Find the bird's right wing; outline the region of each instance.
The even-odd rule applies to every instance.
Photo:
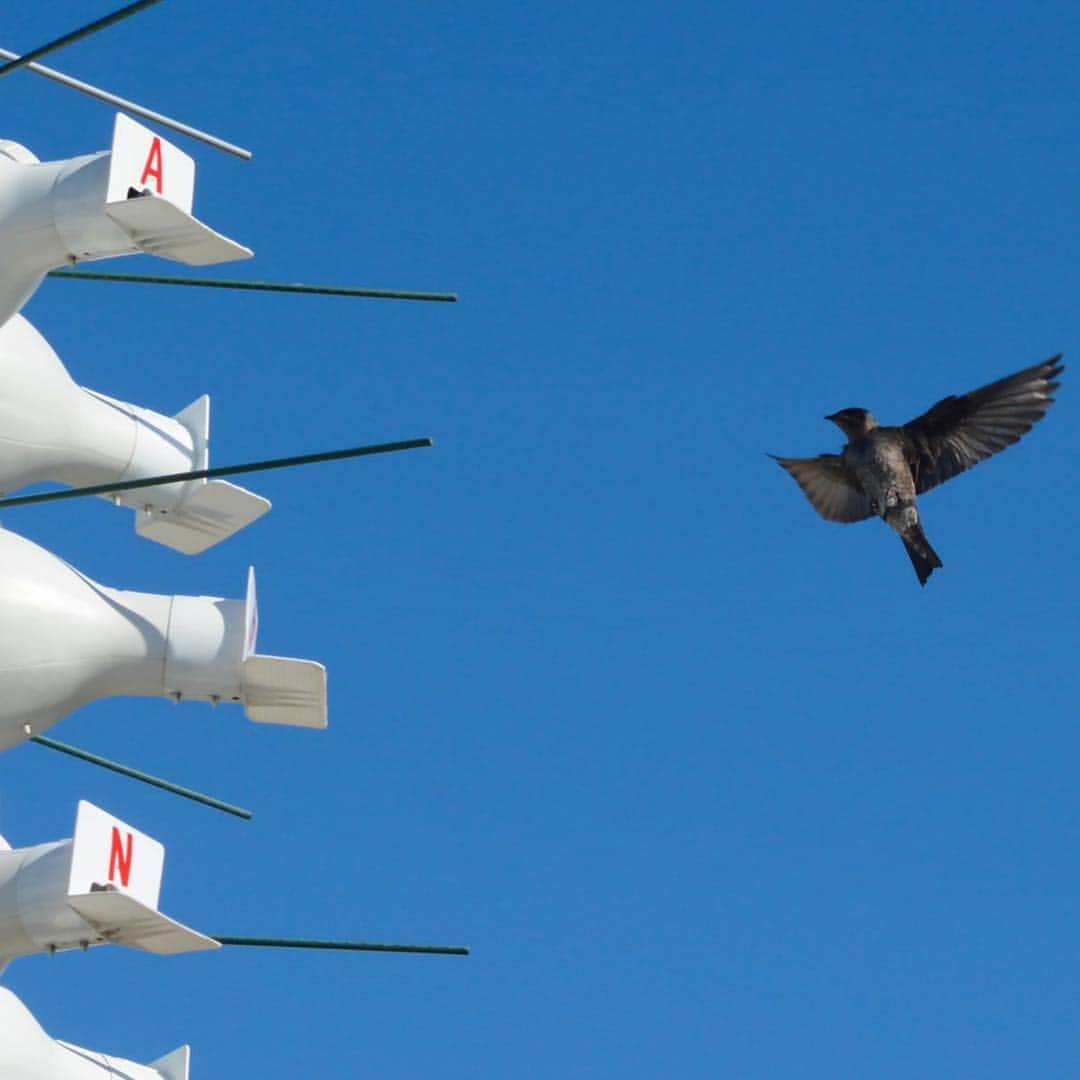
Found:
[[[796,481],[819,514],[827,520],[844,523],[854,522],[873,516],[870,500],[863,491],[856,477],[844,464],[838,455],[824,454],[814,458],[785,458],[771,455]]]
[[[1054,399],[1052,395],[1059,385],[1055,380],[1063,369],[1059,355],[964,395],[947,397],[901,428],[908,441],[907,451],[919,494],[931,489],[1019,440],[1045,413]]]

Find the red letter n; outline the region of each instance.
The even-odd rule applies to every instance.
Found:
[[[111,846],[109,862],[109,880],[114,882],[117,870],[119,871],[120,883],[125,888],[128,884],[131,870],[133,850],[132,851],[133,838],[131,833],[126,833],[126,848],[122,840],[120,832],[114,825],[112,829]]]

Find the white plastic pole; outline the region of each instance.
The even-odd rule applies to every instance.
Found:
[[[26,65],[27,69],[75,90],[190,137],[245,160],[252,159],[252,152],[229,142],[139,105],[133,102],[71,77],[49,67],[33,62]],[[19,54],[0,48],[0,57],[10,61],[22,59]]]

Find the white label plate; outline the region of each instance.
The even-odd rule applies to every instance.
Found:
[[[72,850],[72,861],[67,894],[73,896],[113,888],[156,910],[159,898],[165,850],[163,845],[86,801],[79,801]]]
[[[116,114],[106,203],[115,203],[127,200],[131,189],[160,196],[187,213],[191,213],[193,203],[195,164],[192,158],[152,131],[122,114]]]

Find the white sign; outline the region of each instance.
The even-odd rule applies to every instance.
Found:
[[[72,847],[72,860],[67,895],[73,896],[102,891],[118,891],[134,898],[152,909],[157,909],[164,861],[164,846],[86,801],[79,801]]]
[[[193,159],[149,129],[118,113],[115,122],[106,203],[115,203],[146,194],[160,196],[187,213],[192,212],[195,166]]]

